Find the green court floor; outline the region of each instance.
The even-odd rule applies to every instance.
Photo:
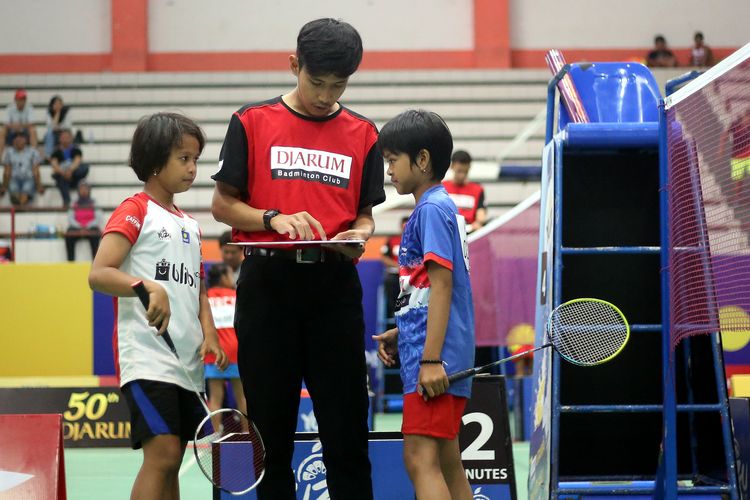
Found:
[[[106,499],[111,500],[128,499],[133,480],[141,464],[141,452],[123,448],[91,449],[65,449],[65,458],[67,497],[73,500],[97,500]],[[208,500],[212,498],[210,485],[205,479],[192,458],[192,454],[187,453],[180,472],[181,500]],[[528,473],[528,457],[529,449],[527,441],[513,444],[515,470],[519,500],[527,500],[526,481]],[[377,414],[375,420],[375,431],[391,431],[400,429],[401,414]]]

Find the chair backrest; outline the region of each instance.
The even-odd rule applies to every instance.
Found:
[[[658,102],[661,96],[657,83],[651,71],[644,65],[637,63],[615,62],[599,62],[597,63],[577,63],[571,66],[570,73],[591,122],[625,123],[658,122]],[[560,106],[559,117],[559,129],[563,129],[571,120],[564,106]]]

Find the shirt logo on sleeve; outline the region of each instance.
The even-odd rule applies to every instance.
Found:
[[[272,179],[296,179],[344,188],[348,188],[351,172],[352,158],[348,156],[324,151],[282,146],[272,146],[271,151],[271,171]]]
[[[130,223],[134,226],[139,230],[141,229],[141,222],[135,217],[131,215],[127,215],[125,218],[126,221]]]

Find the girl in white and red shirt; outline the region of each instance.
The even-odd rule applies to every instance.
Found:
[[[117,374],[131,413],[131,441],[134,449],[143,448],[143,463],[132,489],[131,498],[179,498],[178,472],[186,446],[205,413],[194,391],[203,391],[203,357],[209,353],[216,356],[216,364],[223,369],[228,361],[219,343],[203,282],[200,235],[197,222],[174,205],[174,194],[187,191],[196,177],[197,161],[205,143],[203,132],[192,120],[178,114],[158,113],[140,120],[134,134],[129,163],[144,185],[143,191],[125,200],[113,213],[107,225],[89,276],[90,286],[95,290],[115,296],[116,319],[114,337]],[[140,279],[151,297],[148,311],[144,310],[131,286]],[[167,326],[189,377],[184,372],[164,341],[155,334],[166,332]]]

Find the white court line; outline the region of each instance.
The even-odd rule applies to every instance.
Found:
[[[196,464],[196,460],[195,455],[196,454],[192,453],[188,461],[184,463],[183,464],[180,469],[177,477],[181,477]]]

